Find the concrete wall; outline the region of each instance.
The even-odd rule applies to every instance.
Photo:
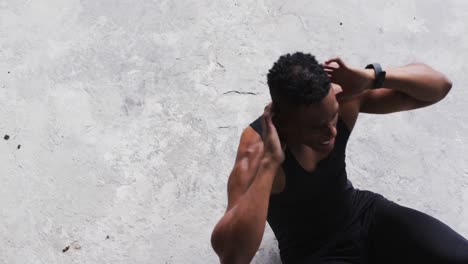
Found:
[[[226,182],[233,165],[241,131],[262,112],[269,99],[265,73],[281,54],[297,51],[310,52],[322,61],[337,54],[351,65],[362,67],[371,62],[379,62],[387,68],[418,61],[424,62],[448,75],[454,83],[452,91],[442,102],[424,109],[387,115],[361,115],[350,139],[347,152],[348,173],[355,186],[381,193],[389,198],[435,216],[468,237],[468,130],[466,65],[468,36],[466,13],[468,2],[463,0],[364,1],[360,0],[327,1],[231,0],[227,1],[161,0],[50,0],[34,1],[2,0],[0,7],[0,263],[195,263],[218,263],[209,243],[211,231],[224,212],[227,201]],[[253,263],[280,263],[276,241],[268,225],[262,243]]]

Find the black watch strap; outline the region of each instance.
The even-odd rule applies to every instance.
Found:
[[[382,68],[380,64],[378,63],[371,63],[373,64],[369,64],[364,68],[369,69],[374,69],[375,73],[375,79],[374,86],[371,88],[374,89],[380,88],[382,87],[385,80],[386,72],[382,70]]]

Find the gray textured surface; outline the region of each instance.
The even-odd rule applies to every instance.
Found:
[[[424,109],[387,115],[360,115],[348,145],[348,173],[355,186],[381,193],[389,198],[437,217],[468,237],[467,81],[464,60],[468,57],[467,1],[304,1],[193,1],[67,0],[31,1],[3,0],[0,4],[0,121],[0,263],[217,263],[217,258],[211,249],[209,241],[211,230],[224,212],[227,201],[226,181],[233,164],[241,130],[262,113],[269,99],[265,78],[266,71],[281,54],[300,50],[315,54],[321,61],[338,54],[348,63],[361,66],[376,60],[386,67],[398,66],[417,61],[424,62],[447,74],[455,84],[452,91],[442,102]],[[268,225],[262,243],[253,263],[280,263],[276,242]],[[10,135],[9,140],[3,140],[4,133]]]

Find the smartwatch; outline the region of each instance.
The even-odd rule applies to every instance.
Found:
[[[371,63],[373,64],[369,64],[364,68],[367,69],[374,69],[375,73],[375,81],[373,87],[370,89],[375,89],[380,88],[382,87],[385,80],[386,72],[382,70],[382,68],[380,64],[378,63]]]

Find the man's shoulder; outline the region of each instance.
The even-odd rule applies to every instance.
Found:
[[[240,139],[237,154],[237,158],[235,159],[240,159],[244,157],[251,157],[255,156],[258,152],[263,150],[263,141],[261,137],[251,126],[247,126],[243,131],[240,137]]]
[[[257,131],[255,128],[250,125],[246,127],[245,127],[242,133],[241,137],[241,141],[243,141],[246,143],[253,144],[261,142],[263,142],[261,136],[261,131]]]
[[[255,131],[261,138],[262,134],[262,128],[261,121],[262,115],[261,115],[258,117],[250,123],[249,124],[244,130],[247,129]]]

